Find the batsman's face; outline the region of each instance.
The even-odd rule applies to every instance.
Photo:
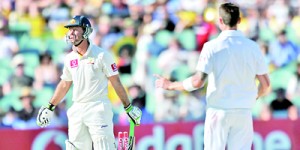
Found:
[[[71,43],[75,44],[79,42],[83,39],[82,34],[83,36],[83,29],[80,27],[70,27],[68,33],[68,39]]]

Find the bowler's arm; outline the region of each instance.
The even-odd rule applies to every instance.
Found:
[[[155,85],[156,83],[156,87],[161,88],[168,90],[177,90],[181,91],[185,90],[188,91],[192,91],[197,89],[203,87],[206,81],[208,75],[205,73],[198,71],[196,73],[191,76],[180,82],[181,81],[176,81],[172,82],[169,80],[165,78],[158,75],[153,75],[158,78],[157,79]]]
[[[72,84],[72,81],[69,81],[61,80],[57,86],[53,96],[49,102],[50,103],[56,106],[56,104],[57,106],[60,102],[65,96],[69,90]]]
[[[270,88],[270,80],[268,74],[264,74],[262,75],[256,75],[257,80],[258,78],[259,83],[258,88],[258,92],[257,99],[265,95],[269,92]]]

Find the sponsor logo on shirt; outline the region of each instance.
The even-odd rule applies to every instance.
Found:
[[[115,63],[113,63],[112,65],[111,63],[111,67],[113,71],[114,72],[118,70],[118,69]]]
[[[78,67],[78,59],[74,59],[76,60],[71,60],[70,63],[70,67],[73,68]]]

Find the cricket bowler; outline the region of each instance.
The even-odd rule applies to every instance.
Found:
[[[67,41],[73,44],[72,50],[74,50],[65,56],[63,72],[61,76],[61,80],[57,86],[53,96],[47,106],[42,106],[37,117],[37,124],[42,127],[45,127],[50,124],[51,119],[55,106],[59,104],[69,90],[73,83],[73,105],[67,110],[68,122],[68,140],[66,140],[66,150],[116,150],[115,138],[113,132],[113,116],[112,105],[108,97],[108,82],[109,80],[123,104],[126,112],[135,125],[139,125],[142,113],[140,109],[131,105],[126,92],[120,80],[118,70],[113,58],[109,52],[91,43],[88,37],[93,31],[90,21],[85,16],[77,15],[70,20],[69,24],[65,25],[68,30],[66,37]]]
[[[252,108],[258,98],[266,94],[270,88],[270,84],[267,66],[264,60],[263,54],[259,48],[258,44],[244,36],[242,32],[237,30],[237,25],[240,21],[240,11],[238,6],[232,3],[222,3],[219,8],[219,16],[218,23],[219,27],[222,31],[217,38],[205,43],[200,55],[196,69],[196,73],[182,82],[173,82],[156,74],[156,87],[168,90],[181,90],[192,91],[202,87],[208,78],[208,83],[206,96],[207,106],[204,128],[204,150],[225,150],[226,146],[228,150],[251,150],[254,133],[253,129]],[[256,85],[256,78],[259,82],[259,86]]]

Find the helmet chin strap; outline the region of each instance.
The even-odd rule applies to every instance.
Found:
[[[74,46],[77,47],[83,42],[84,38],[82,35],[82,38],[80,42],[76,44],[74,42]]]
[[[78,44],[74,44],[75,47],[77,47],[83,42],[83,38]]]

